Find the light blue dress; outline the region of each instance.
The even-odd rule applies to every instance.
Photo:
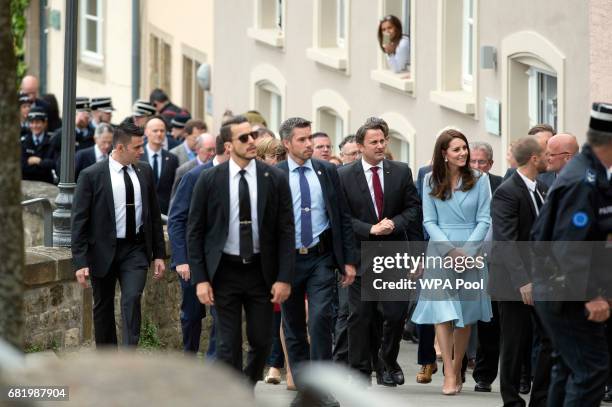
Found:
[[[454,191],[451,198],[444,201],[430,196],[431,189],[429,182],[432,173],[426,175],[423,186],[423,224],[430,238],[427,250],[427,256],[442,256],[455,247],[459,248],[468,256],[482,255],[482,245],[491,223],[490,210],[491,196],[488,175],[475,172],[478,177],[475,186],[467,192],[459,190]],[[483,268],[469,270],[459,275],[452,269],[431,266],[424,269],[423,280],[451,277],[451,279],[458,277],[468,281],[477,281],[484,280],[484,288],[480,290],[465,290],[461,288],[457,290],[422,290],[420,297],[412,317],[413,322],[420,324],[434,324],[452,321],[456,327],[464,327],[479,321],[490,321],[492,314],[490,298],[486,292],[487,282],[486,262]]]

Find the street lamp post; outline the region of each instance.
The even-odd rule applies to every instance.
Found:
[[[61,152],[61,170],[59,188],[59,193],[55,201],[57,208],[53,214],[54,229],[53,234],[53,242],[54,246],[70,247],[71,243],[71,218],[72,202],[75,188],[74,175],[75,133],[75,107],[76,89],[76,61],[77,39],[78,9],[78,0],[66,0],[65,46],[64,63],[63,106]]]

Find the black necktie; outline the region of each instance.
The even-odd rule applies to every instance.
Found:
[[[135,206],[134,189],[133,184],[130,177],[128,173],[128,167],[124,166],[123,168],[126,193],[126,234],[125,238],[129,240],[133,240],[135,238],[136,232]]]
[[[153,155],[153,166],[154,180],[156,185],[158,184],[159,180],[159,172],[158,161],[157,159],[158,155],[157,153]]]
[[[535,199],[536,205],[538,212],[539,212],[543,204],[542,199],[541,201],[540,195],[537,190],[536,188],[533,192]]]
[[[248,183],[244,175],[246,171],[244,169],[240,171],[239,192],[239,209],[240,231],[240,236],[239,240],[240,244],[240,256],[244,259],[250,259],[253,254],[252,223],[251,220],[251,210],[249,188]]]

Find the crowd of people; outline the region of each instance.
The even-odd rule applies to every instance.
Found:
[[[147,100],[136,101],[132,116],[113,126],[111,98],[76,99],[76,191],[73,205],[72,248],[77,280],[93,288],[96,345],[117,345],[114,316],[115,284],[120,281],[123,345],[138,345],[140,330],[140,300],[151,261],[156,279],[163,277],[165,252],[161,215],[167,215],[172,267],[182,287],[181,324],[185,352],[198,353],[204,316],[209,312],[214,322],[206,355],[244,373],[251,382],[281,383],[281,369],[286,368],[287,389],[298,390],[293,406],[303,405],[302,369],[310,361],[332,361],[345,365],[369,383],[374,372],[377,385],[393,387],[406,383],[398,358],[402,337],[418,342],[418,383],[430,383],[436,371],[444,375],[442,395],[461,394],[468,366],[472,366],[476,392],[489,392],[499,372],[501,397],[505,406],[527,405],[521,394],[530,394],[530,406],[597,405],[603,398],[612,401],[609,373],[609,293],[602,289],[583,302],[539,302],[535,293],[533,254],[504,244],[471,279],[489,281],[489,290],[467,300],[459,289],[440,302],[423,295],[416,301],[364,301],[362,295],[368,266],[361,262],[367,242],[430,242],[428,251],[444,247],[444,255],[459,259],[486,249],[484,242],[510,242],[568,240],[608,241],[601,258],[609,259],[612,230],[612,105],[594,104],[586,143],[580,152],[576,137],[541,123],[511,143],[507,155],[509,169],[503,177],[491,173],[494,152],[488,143],[469,139],[459,128],[445,128],[438,134],[430,164],[419,169],[415,180],[408,164],[393,160],[388,147],[389,129],[384,120],[373,116],[339,144],[337,157],[330,136],[314,130],[309,120],[297,116],[283,121],[276,136],[256,110],[238,116],[227,111],[218,136],[209,133],[206,124],[170,102],[163,90],[155,89]],[[24,179],[55,182],[61,134],[49,130],[52,109],[30,88],[32,77],[25,77],[20,96]],[[449,271],[443,268],[425,268],[420,279],[432,279]],[[245,366],[242,353],[243,309],[249,348]],[[339,405],[331,394],[320,395],[320,406]],[[383,21],[380,36],[390,31]]]

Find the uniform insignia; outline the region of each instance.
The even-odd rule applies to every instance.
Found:
[[[589,221],[589,217],[588,216],[585,212],[580,211],[573,214],[572,218],[572,222],[575,227],[579,228],[583,228],[587,225]]]
[[[596,183],[596,173],[591,169],[587,169],[585,179],[586,183],[593,185]]]

